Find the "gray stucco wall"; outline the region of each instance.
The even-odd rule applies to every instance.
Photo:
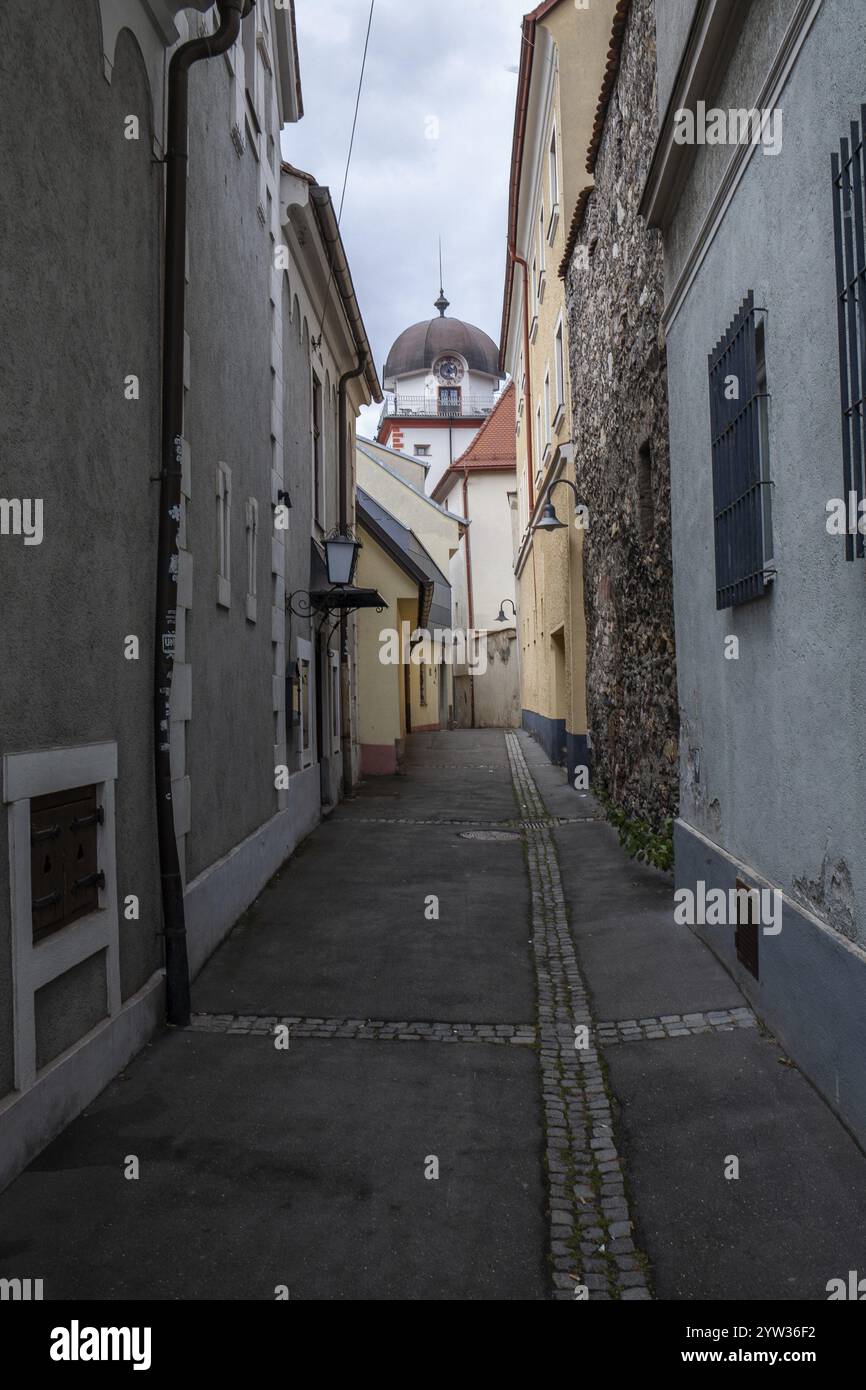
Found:
[[[799,0],[751,0],[733,59],[714,90],[706,95],[707,106],[726,110],[751,109],[756,103],[767,73],[779,47]],[[669,293],[678,279],[731,157],[731,147],[722,144],[696,146],[694,160],[679,203],[676,218],[665,236],[666,285]],[[786,158],[789,165],[796,162],[799,138],[796,132],[805,114],[796,98],[786,97],[783,103],[783,142],[781,156],[760,155],[761,163],[771,164]],[[812,93],[811,102],[821,99],[819,93]]]
[[[311,443],[310,432],[311,410],[311,389],[309,347],[310,330],[302,315],[298,299],[284,277],[284,367],[286,376],[284,418],[284,468],[292,501],[290,528],[286,536],[286,596],[308,589],[310,580],[310,521],[312,502]],[[311,620],[286,611],[286,660],[291,665],[296,660],[296,638],[311,640]],[[298,743],[292,735],[291,711],[287,711],[287,754],[290,771],[294,773],[298,766]]]
[[[779,935],[758,933],[759,982],[737,961],[734,926],[703,926],[695,930],[722,961],[762,1017],[833,1108],[841,1115],[862,1144],[866,1143],[866,1011],[862,1005],[866,991],[866,960],[862,951],[830,927],[822,926],[789,901],[783,901]],[[736,887],[737,865],[680,822],[674,834],[678,883],[685,885],[703,881],[709,890],[720,889],[727,893]]]
[[[672,91],[692,23],[700,0],[655,0],[655,17],[657,41],[657,112],[659,120],[663,119]]]
[[[192,717],[187,727],[187,770],[191,783],[191,824],[187,842],[187,882],[259,827],[277,810],[273,765],[274,748],[271,545],[273,514],[271,506],[270,235],[257,216],[257,164],[249,145],[240,158],[231,139],[229,71],[222,59],[195,66],[190,77],[189,274],[187,329],[190,339],[190,387],[186,398],[185,432],[191,447],[192,496],[187,511],[188,544],[194,563],[193,609],[187,624],[187,658],[192,664]],[[218,606],[217,466],[222,460],[231,468],[231,608]],[[249,497],[258,500],[257,621],[250,623],[245,614],[247,555],[245,507]]]
[[[860,0],[836,0],[822,9],[783,92],[784,144],[779,157],[755,153],[668,337],[674,562],[681,735],[682,817],[735,857],[865,945],[866,825],[863,818],[860,697],[866,675],[866,615],[863,564],[845,564],[841,539],[825,533],[825,503],[843,493],[830,158],[863,100],[863,10]],[[767,597],[738,609],[716,612],[707,357],[750,288],[767,311],[766,341],[776,582]],[[767,61],[780,36],[775,24],[791,11],[791,3],[755,3],[719,103],[756,86],[756,44]],[[683,232],[712,187],[699,162],[673,237],[672,280],[687,246]],[[740,660],[724,660],[724,638],[731,633],[740,637]]]
[[[111,86],[104,79],[97,5],[53,0],[47,5],[6,4],[0,11],[0,87],[3,93],[0,158],[6,226],[0,270],[0,319],[15,330],[15,351],[5,353],[0,410],[2,495],[43,498],[45,534],[42,546],[24,547],[19,538],[0,537],[0,581],[7,638],[0,689],[0,752],[114,740],[119,744],[116,822],[118,896],[136,892],[142,902],[139,922],[120,922],[121,987],[126,998],[161,964],[151,741],[151,674],[157,499],[150,478],[159,449],[159,168],[152,163],[151,102],[142,58],[128,31],[119,37]],[[11,989],[8,845],[5,806],[0,818],[0,1095],[11,1086]],[[64,1016],[64,1046],[92,1024],[92,996],[69,976],[52,988],[48,1012]],[[42,74],[50,74],[51,99],[34,100],[36,53]],[[125,401],[122,381],[128,372],[140,377],[141,400]],[[123,139],[123,119],[133,112],[142,122],[139,141]],[[142,654],[138,663],[123,659],[123,638],[137,634]]]

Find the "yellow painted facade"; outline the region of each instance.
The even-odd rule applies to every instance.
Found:
[[[524,42],[523,67],[528,67],[525,126],[517,199],[511,208],[515,255],[526,263],[526,275],[518,259],[508,271],[513,278],[507,322],[503,324],[504,365],[517,384],[517,429],[518,545],[515,565],[521,666],[521,702],[524,725],[541,741],[554,761],[582,762],[586,748],[586,640],[583,587],[583,533],[575,525],[575,493],[566,485],[557,486],[551,497],[557,516],[567,529],[546,532],[533,529],[541,517],[549,488],[561,478],[573,480],[571,398],[565,286],[559,275],[571,221],[581,190],[593,181],[583,170],[611,32],[615,0],[598,0],[584,11],[564,0],[536,22],[531,43]],[[524,286],[528,281],[529,367],[525,351]]]
[[[435,729],[447,723],[449,705],[453,706],[450,666],[415,661],[390,664],[381,660],[384,632],[396,633],[401,655],[410,650],[407,637],[419,628],[419,584],[382,545],[359,513],[357,530],[362,544],[356,576],[358,586],[377,590],[389,606],[381,613],[365,608],[358,613],[358,677],[362,776],[396,772],[408,732]],[[367,441],[360,441],[356,453],[356,486],[413,534],[446,581],[450,562],[459,544],[461,521],[422,493],[405,468],[398,471],[386,450],[378,450],[376,460],[363,451]]]
[[[434,503],[423,494],[423,486],[413,485],[400,475],[390,458],[384,467],[371,460],[361,447],[356,452],[356,486],[368,493],[419,537],[432,559],[442,572],[447,576],[451,557],[459,545],[459,523],[456,517]],[[365,447],[368,441],[360,441]]]

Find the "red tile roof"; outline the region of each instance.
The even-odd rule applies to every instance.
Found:
[[[449,467],[432,492],[433,500],[442,501],[456,481],[467,471],[499,470],[504,471],[516,469],[516,442],[515,438],[516,418],[516,390],[513,380],[507,386],[493,410],[487,418],[464,453]]]

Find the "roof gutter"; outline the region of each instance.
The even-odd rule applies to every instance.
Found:
[[[534,455],[532,378],[530,351],[529,295],[529,270],[526,260],[518,255],[513,243],[509,242],[508,251],[512,264],[517,263],[523,268],[523,323],[525,387],[526,413],[526,438],[528,473],[528,493],[530,514],[533,510],[535,504],[534,485],[535,470]]]
[[[325,187],[314,184],[310,188],[310,199],[326,249],[331,271],[340,293],[346,315],[359,357],[363,360],[363,368],[372,399],[379,404],[384,398],[374,363],[372,352],[360,310],[329,189]]]
[[[519,195],[525,148],[526,128],[536,29],[536,21],[533,15],[527,15],[523,20],[521,30],[521,53],[513,139],[508,211],[507,238],[509,257],[507,262],[500,344],[499,368],[504,372],[508,330],[513,292],[514,258],[513,252],[516,247],[519,204]]]
[[[472,574],[470,528],[468,524],[464,533],[464,549],[467,595],[468,627],[473,634],[475,629],[474,612],[474,600]],[[470,667],[469,672],[470,708],[471,728],[476,728],[476,716],[474,674]],[[472,520],[469,516],[468,470],[464,462],[463,471],[463,510],[467,520]],[[468,648],[468,633],[467,635],[467,650]]]

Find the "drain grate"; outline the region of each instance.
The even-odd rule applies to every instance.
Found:
[[[521,838],[519,833],[511,831],[487,830],[472,830],[470,831],[459,832],[459,837],[473,840],[492,841],[509,841],[518,840]]]

